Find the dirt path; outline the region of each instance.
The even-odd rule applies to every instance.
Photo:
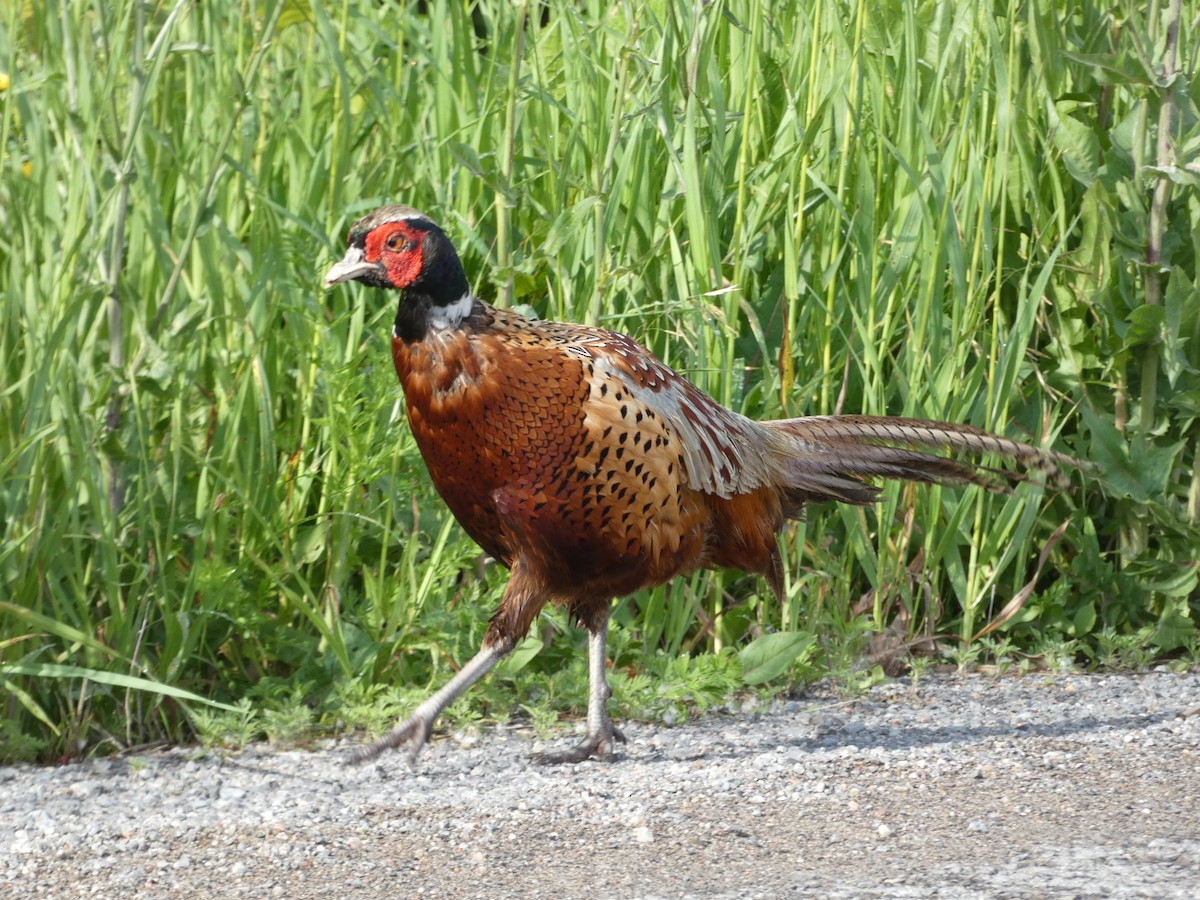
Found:
[[[754,712],[708,717],[673,728],[630,724],[623,760],[547,770],[526,763],[535,741],[512,729],[441,741],[427,751],[414,772],[398,755],[361,769],[346,768],[343,742],[314,752],[258,747],[222,758],[187,749],[52,769],[0,768],[0,895],[163,897],[680,897],[1200,897],[1200,716],[1182,719],[1176,713],[1200,705],[1200,676],[1159,672],[1137,676],[950,677],[886,685],[853,704],[819,694]]]

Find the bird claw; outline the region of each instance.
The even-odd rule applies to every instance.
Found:
[[[591,758],[606,760],[612,756],[614,742],[627,743],[623,733],[611,725],[588,736],[571,750],[561,753],[542,753],[534,754],[530,761],[537,765],[555,765],[579,763]]]
[[[389,749],[398,748],[410,743],[409,758],[410,765],[415,765],[418,754],[428,741],[432,731],[433,721],[422,716],[414,715],[381,738],[365,746],[356,748],[351,757],[351,764],[359,765],[373,760]]]

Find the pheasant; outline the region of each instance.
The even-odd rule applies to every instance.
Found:
[[[721,406],[626,335],[595,327],[535,320],[475,298],[451,240],[432,219],[408,206],[378,208],[351,226],[346,255],[326,272],[325,287],[351,280],[400,292],[392,335],[392,357],[405,397],[407,419],[436,488],[465,532],[511,574],[478,653],[392,732],[357,753],[358,762],[408,744],[414,761],[440,713],[511,651],[549,601],[563,606],[588,632],[590,686],[585,740],[566,753],[539,756],[537,762],[570,762],[607,757],[622,737],[607,710],[606,641],[612,600],[702,568],[730,567],[761,575],[778,598],[782,592],[782,565],[775,534],[808,503],[827,500],[866,506],[878,498],[872,477],[939,483],[994,482],[980,466],[918,448],[1005,456],[1046,478],[1061,479],[1059,464],[1071,458],[963,425],[906,418],[863,416],[814,416],[759,423]],[[1002,471],[1010,481],[1024,478],[1016,472]]]

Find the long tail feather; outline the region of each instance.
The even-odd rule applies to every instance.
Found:
[[[863,480],[875,477],[938,483],[975,483],[992,490],[1003,490],[1008,484],[1031,479],[1025,472],[989,466],[923,450],[940,450],[977,457],[991,454],[1011,459],[1047,481],[1060,486],[1067,482],[1061,466],[1079,467],[1081,463],[1068,456],[960,424],[894,417],[848,416],[821,416],[763,422],[774,436],[770,442],[788,494],[797,504],[817,500],[836,500],[864,505],[877,499],[878,489]]]

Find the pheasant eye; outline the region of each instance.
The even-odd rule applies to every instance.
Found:
[[[406,243],[404,237],[399,231],[389,236],[386,242],[388,249],[395,251],[404,249]]]

